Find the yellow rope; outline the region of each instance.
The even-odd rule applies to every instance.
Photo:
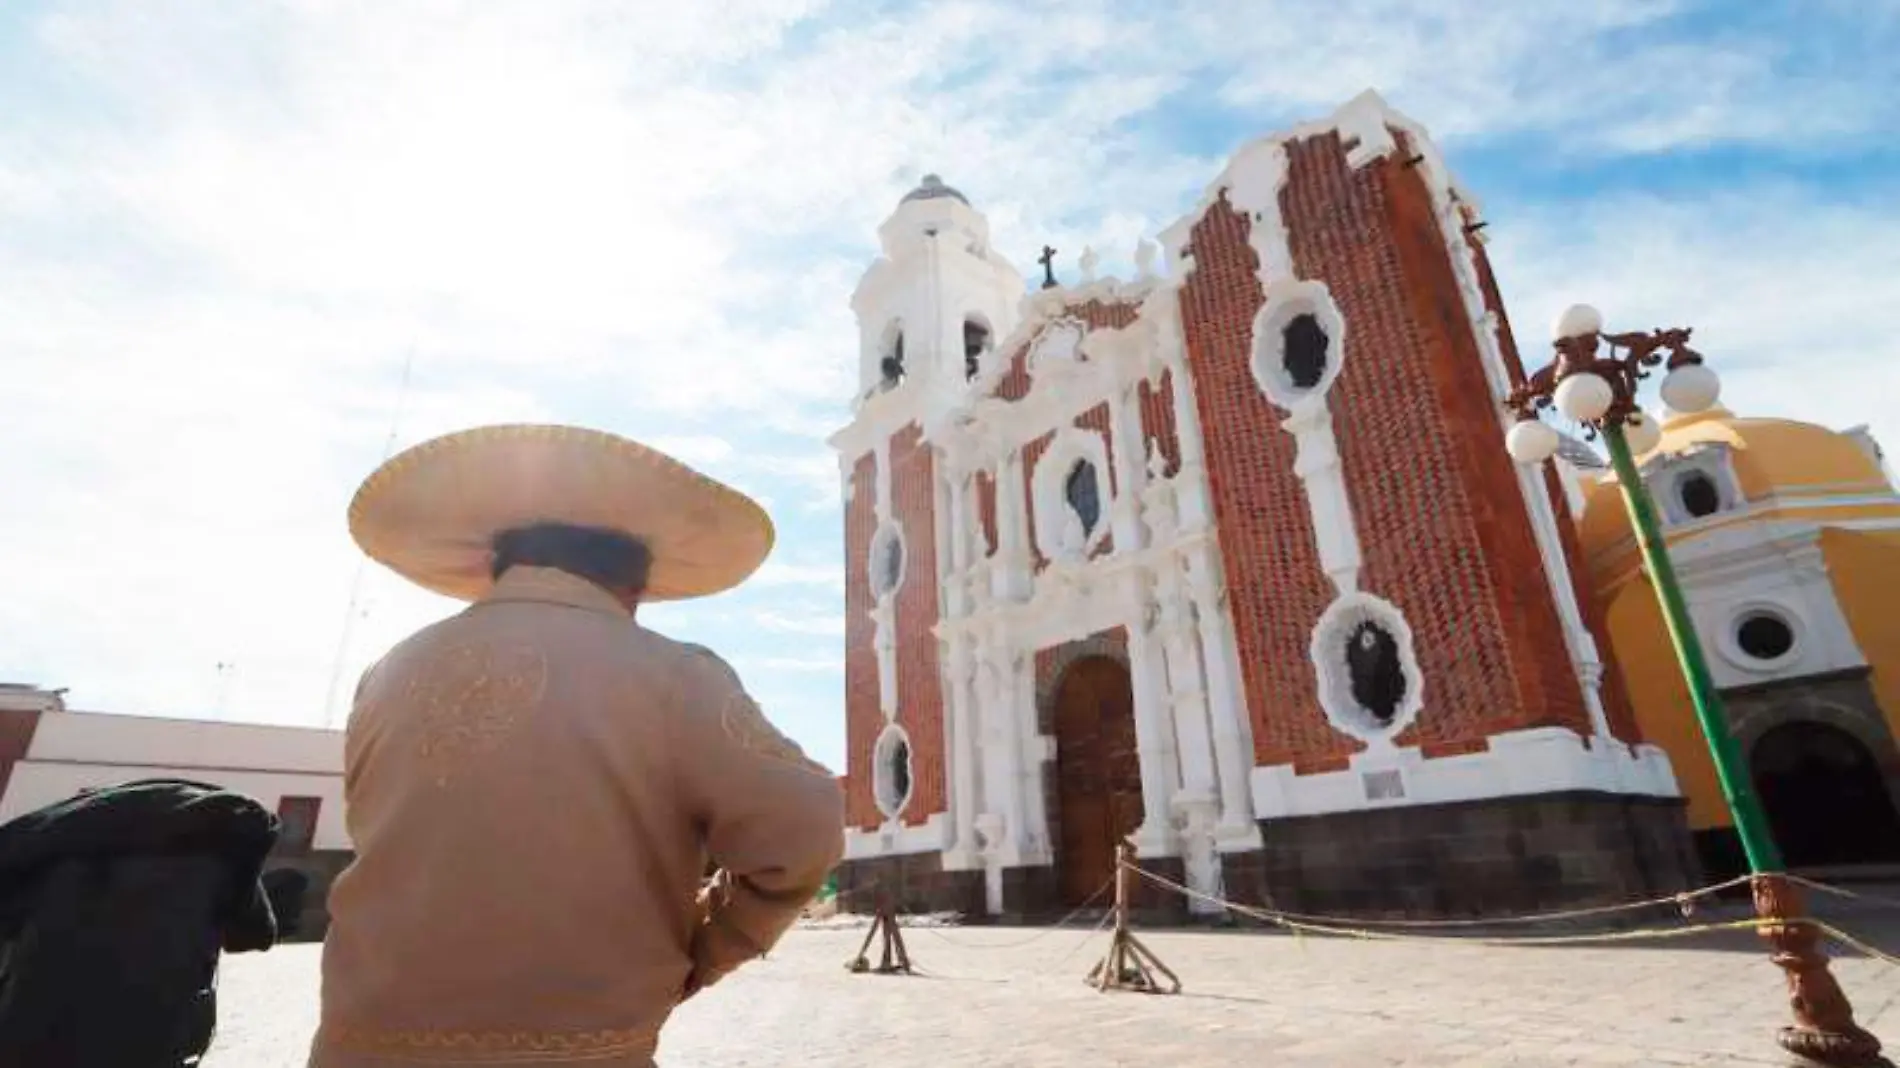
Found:
[[[1817,922],[1813,925],[1826,936],[1868,957],[1893,966],[1900,966],[1900,957],[1889,953],[1846,933],[1838,928],[1826,923]]]
[[[1131,866],[1136,873],[1161,886],[1232,911],[1284,927],[1296,933],[1313,933],[1373,941],[1410,942],[1488,946],[1552,946],[1609,943],[1650,939],[1668,939],[1726,930],[1760,929],[1770,923],[1759,918],[1711,924],[1562,936],[1501,937],[1477,936],[1473,937],[1417,935],[1317,923],[1288,918],[1287,914],[1242,905],[1200,892],[1152,873],[1137,866]],[[1808,924],[1822,930],[1824,926],[1809,918],[1788,918],[1776,922],[1782,925]]]
[[[1492,918],[1396,919],[1331,916],[1272,910],[1276,916],[1305,923],[1346,925],[1361,924],[1370,927],[1427,928],[1493,927],[1548,922],[1604,915],[1670,905],[1685,909],[1692,901],[1749,883],[1750,876],[1741,876],[1721,883],[1678,893],[1638,901],[1552,912]],[[1132,869],[1145,875],[1151,874],[1137,866]]]

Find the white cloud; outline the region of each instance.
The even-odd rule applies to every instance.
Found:
[[[299,0],[264,5],[73,0],[27,26],[0,78],[0,480],[16,503],[0,513],[0,674],[72,687],[76,703],[115,710],[200,714],[219,701],[218,662],[233,663],[223,702],[234,718],[317,723],[332,687],[410,629],[455,608],[360,562],[344,531],[344,505],[391,433],[405,361],[413,362],[395,445],[486,420],[573,420],[640,435],[776,503],[782,543],[731,612],[659,611],[758,667],[765,705],[796,707],[801,731],[836,731],[839,695],[772,681],[836,673],[834,607],[842,604],[836,466],[821,441],[842,417],[856,362],[847,296],[893,201],[923,170],[939,170],[987,211],[1000,248],[1026,267],[1045,240],[1072,256],[1088,243],[1114,265],[1197,195],[1232,144],[1376,85],[1460,147],[1508,136],[1611,154],[1717,141],[1827,143],[1892,132],[1893,117],[1847,81],[1788,80],[1788,40],[1729,32],[1689,46],[1667,32],[1682,5],[1665,3],[1401,5],[1382,0],[1248,2],[1221,7],[1063,0],[1029,6],[971,0],[898,9],[872,4],[747,0],[721,4],[431,0],[346,7]],[[1869,385],[1892,384],[1894,322],[1874,287],[1894,276],[1892,226],[1872,207],[1817,204],[1811,189],[1771,197],[1574,204],[1500,218],[1495,230],[1506,293],[1524,329],[1581,292],[1621,319],[1689,320],[1728,373],[1734,402],[1855,422],[1873,416]],[[798,622],[827,656],[782,657],[755,645],[768,621]],[[1811,401],[1777,393],[1761,368],[1797,362]],[[1857,44],[1871,56],[1895,31],[1888,20]],[[1856,64],[1859,86],[1888,84],[1879,64]],[[335,669],[353,589],[358,616]]]
[[[845,618],[840,614],[813,614],[795,615],[769,611],[755,614],[750,619],[755,625],[768,631],[784,633],[833,637],[842,637],[845,632]]]

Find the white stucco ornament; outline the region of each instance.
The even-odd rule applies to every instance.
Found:
[[[1665,376],[1660,388],[1662,399],[1671,410],[1685,414],[1694,414],[1706,411],[1715,405],[1720,396],[1720,381],[1716,373],[1704,364],[1692,363],[1677,367]]]
[[[1553,398],[1560,411],[1572,420],[1584,423],[1594,422],[1604,416],[1614,400],[1613,390],[1609,382],[1595,373],[1583,372],[1568,375],[1557,386]]]
[[[1661,444],[1662,438],[1661,421],[1656,417],[1647,413],[1636,413],[1624,426],[1623,431],[1626,443],[1633,454],[1640,456],[1651,452]]]
[[[1515,422],[1506,435],[1506,449],[1510,456],[1519,463],[1529,465],[1541,464],[1554,455],[1560,444],[1559,434],[1554,428],[1540,420],[1531,419]]]
[[[1083,324],[1073,319],[1065,318],[1049,323],[1030,351],[1028,362],[1032,373],[1050,367],[1078,363],[1081,358],[1081,344],[1086,334]]]
[[[1330,724],[1340,732],[1372,745],[1384,745],[1414,721],[1424,706],[1424,680],[1415,656],[1413,631],[1396,605],[1369,593],[1357,592],[1340,596],[1323,613],[1312,633],[1309,655],[1317,676],[1319,702]],[[1374,668],[1375,681],[1397,686],[1384,696],[1393,699],[1389,707],[1368,708],[1355,678],[1355,665],[1362,669]]]
[[[1085,247],[1078,261],[1082,279],[1085,283],[1094,281],[1096,277],[1096,270],[1099,263],[1099,256],[1092,247]]]
[[[1553,324],[1552,333],[1553,340],[1559,341],[1574,337],[1586,336],[1601,331],[1603,320],[1599,310],[1587,304],[1577,304],[1566,309],[1557,318]]]
[[[1139,278],[1146,280],[1155,276],[1154,265],[1158,249],[1156,243],[1145,238],[1139,241],[1137,247],[1134,258]]]

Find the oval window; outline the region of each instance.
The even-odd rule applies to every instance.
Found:
[[[905,560],[905,552],[902,537],[895,526],[886,526],[875,538],[871,556],[872,564],[871,582],[874,596],[883,597],[895,591],[902,580]]]
[[[1406,693],[1406,682],[1397,641],[1387,630],[1373,621],[1358,624],[1346,639],[1345,657],[1353,699],[1381,727],[1391,725],[1403,705]]]
[[[1292,385],[1298,389],[1307,390],[1315,388],[1324,376],[1327,364],[1328,339],[1316,316],[1311,313],[1304,313],[1294,317],[1283,329],[1283,367]]]
[[[1736,643],[1743,653],[1757,660],[1774,661],[1785,656],[1794,649],[1795,637],[1792,627],[1783,619],[1771,613],[1757,613],[1744,618],[1736,630]]]
[[[1093,533],[1101,517],[1098,474],[1093,464],[1087,460],[1078,460],[1071,469],[1066,479],[1064,490],[1066,500],[1081,521],[1085,533]]]
[[[1713,479],[1705,473],[1697,471],[1684,475],[1678,483],[1677,491],[1678,499],[1685,513],[1694,518],[1702,518],[1715,514],[1721,508],[1721,495]]]

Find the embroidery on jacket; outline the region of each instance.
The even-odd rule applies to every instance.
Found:
[[[776,762],[788,765],[798,770],[830,779],[832,773],[807,757],[799,746],[780,733],[766,718],[753,699],[742,691],[728,700],[721,716],[723,730],[742,750]]]
[[[512,1064],[528,1060],[603,1060],[651,1049],[658,1035],[652,1027],[561,1033],[537,1032],[409,1031],[380,1032],[361,1029],[334,1029],[327,1043],[341,1049],[431,1061],[438,1056],[453,1055],[458,1063],[487,1060],[504,1060]]]
[[[529,647],[503,649],[477,644],[456,647],[418,668],[409,686],[411,705],[420,715],[422,738],[416,753],[438,787],[445,786],[470,759],[493,752],[522,716],[535,713],[545,694],[548,671],[544,654]]]

